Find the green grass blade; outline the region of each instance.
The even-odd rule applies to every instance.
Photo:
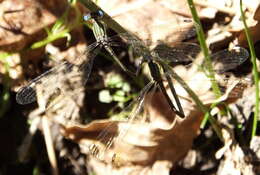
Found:
[[[206,43],[205,34],[204,34],[202,26],[196,10],[196,9],[192,0],[187,0],[195,25],[196,31],[200,45],[201,48],[205,59],[205,68],[207,77],[210,78],[211,82],[211,85],[216,98],[219,98],[221,95],[221,91],[219,87],[215,78],[215,73],[213,69],[212,63],[209,50]],[[207,110],[206,112],[201,106],[201,108],[205,115],[204,119],[202,124],[205,125],[206,121],[208,121],[209,120],[219,138],[222,140],[221,128],[220,126],[213,116],[211,116],[209,111]],[[196,103],[197,100],[198,99],[194,99]]]
[[[44,39],[31,45],[29,49],[36,49],[44,46],[58,39],[65,38],[67,38],[69,42],[70,37],[71,38],[69,32],[82,23],[82,17],[81,13],[78,8],[75,2],[77,1],[73,0],[68,7],[61,17],[58,19],[57,20],[51,29],[46,29],[47,37]],[[75,17],[76,19],[71,22],[68,19],[69,11],[73,8],[75,11],[76,17]]]
[[[207,75],[210,78],[211,82],[213,91],[215,94],[216,98],[218,98],[221,96],[221,92],[216,80],[215,79],[215,73],[212,66],[212,62],[211,60],[210,53],[207,46],[204,32],[203,31],[201,23],[199,18],[192,0],[187,0],[189,5],[190,10],[192,15],[193,21],[194,19],[196,31],[200,45],[204,55],[206,64],[204,65],[207,67],[205,67],[208,72]]]
[[[253,73],[255,85],[255,95],[256,93],[255,99],[256,97],[255,110],[254,115],[252,131],[251,136],[252,139],[256,134],[257,126],[257,123],[259,115],[259,77],[257,67],[256,59],[256,55],[255,51],[254,46],[251,35],[246,22],[246,18],[244,13],[242,4],[242,0],[240,0],[240,7],[241,17],[244,25],[244,29],[248,43],[250,51],[251,57],[251,61],[253,65]]]

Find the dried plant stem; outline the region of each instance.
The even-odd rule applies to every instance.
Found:
[[[244,29],[247,39],[250,51],[251,57],[251,61],[253,65],[253,73],[255,85],[255,100],[256,98],[255,107],[255,111],[254,115],[252,131],[251,136],[252,139],[256,134],[257,127],[257,123],[259,116],[259,79],[257,67],[256,60],[256,56],[253,42],[251,36],[250,32],[247,25],[245,15],[243,11],[242,2],[242,0],[240,0],[240,7],[241,17],[244,25]]]
[[[54,149],[53,144],[53,143],[50,130],[48,119],[46,116],[43,116],[42,119],[42,124],[44,136],[45,141],[48,155],[52,169],[52,173],[53,175],[57,175],[59,174],[58,171],[57,162]]]

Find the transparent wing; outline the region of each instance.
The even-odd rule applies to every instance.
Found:
[[[101,45],[96,45],[98,44],[94,43],[95,45],[95,47],[88,47],[86,51],[87,54],[88,52],[87,58],[88,56],[87,60],[84,60],[79,66],[79,71],[82,71],[84,75],[84,84],[86,84],[90,76],[91,71],[93,66],[94,59],[100,51],[101,49]],[[90,46],[92,46],[91,44]]]
[[[97,144],[93,144],[89,146],[89,150],[92,155],[98,159],[102,161],[108,161],[106,158],[107,150],[116,142],[120,141],[130,128],[131,125],[127,125],[127,127],[122,128],[118,128],[118,132],[114,133],[110,131],[113,130],[117,127],[118,127],[117,123],[112,123],[112,124],[108,126],[98,135],[97,140],[105,145],[104,147],[98,146]],[[153,87],[154,83],[155,82],[150,82],[149,84],[145,86],[137,98],[125,109],[119,114],[117,115],[123,115],[127,114],[127,116],[124,121],[125,122],[129,124],[133,123],[132,122],[141,120],[141,116],[140,112],[142,111],[146,95],[151,89]]]
[[[249,55],[248,51],[246,49],[236,46],[238,47],[234,47],[232,50],[224,49],[226,50],[222,50],[212,55],[213,67],[216,72],[222,73],[235,68],[243,63],[248,59]]]
[[[162,61],[166,61],[164,62],[170,64],[173,63],[187,63],[192,62],[200,52],[201,51],[200,46],[194,43],[182,42],[175,42],[173,47],[170,47],[164,44],[159,44],[152,50],[152,54],[155,59],[159,59]]]
[[[196,56],[200,51],[201,50],[199,45],[191,43],[185,42],[181,42],[183,43],[174,43],[175,47],[170,47],[166,45],[162,44],[157,45],[152,51],[152,54],[154,58],[168,64],[175,63],[188,63],[193,61]],[[211,55],[213,69],[218,73],[222,73],[235,68],[240,65],[248,59],[249,55],[248,51],[245,49],[239,46],[235,47],[231,50],[225,49]]]
[[[34,102],[36,99],[36,85],[40,84],[44,84],[47,85],[49,81],[50,83],[52,79],[56,79],[53,75],[57,74],[61,71],[66,72],[72,67],[67,65],[70,63],[65,62],[53,68],[34,79],[29,82],[29,84],[21,88],[18,92],[16,96],[16,99],[19,104],[28,104]],[[80,68],[79,71],[84,71],[84,76],[85,78],[84,80],[86,83],[90,75],[93,64],[93,61],[95,57],[99,52],[102,46],[99,42],[95,42],[87,47],[86,51],[80,56],[76,58],[75,63],[77,66],[78,64]],[[111,46],[115,46],[120,47],[124,49],[129,48],[129,46],[134,46],[134,48],[140,48],[139,46],[140,41],[135,38],[129,34],[119,34],[108,38],[108,44]],[[88,61],[82,61],[87,59],[88,56]],[[143,52],[139,52],[137,53],[141,53]],[[121,37],[124,36],[125,38]],[[55,86],[55,83],[54,85],[51,86]],[[111,55],[114,56],[116,55]]]
[[[172,63],[176,63],[180,62],[183,63],[192,62],[196,56],[201,50],[199,45],[193,43],[183,42],[174,42],[174,47],[170,47],[166,45],[162,44],[157,45],[151,52],[152,58],[158,60],[158,63],[167,64]],[[236,47],[231,50],[223,50],[216,53],[212,54],[212,58],[213,68],[217,73],[223,73],[227,71],[236,67],[244,62],[249,56],[247,50],[241,47]],[[111,44],[116,46],[120,45],[120,42],[115,42],[114,38],[121,40],[121,42],[125,43],[129,46],[133,48],[133,52],[137,55],[142,56],[149,55],[149,49],[147,48],[145,43],[141,41],[136,37],[128,33],[123,33],[110,38]],[[195,83],[199,84],[206,80],[205,79],[199,80],[197,79],[193,81],[189,80],[187,81],[189,82]],[[231,83],[228,78],[226,80],[225,78],[219,81],[226,82],[227,88]],[[243,85],[249,81],[241,79]]]
[[[71,64],[67,62],[64,62],[62,63],[37,77],[29,82],[29,84],[25,86],[18,90],[16,97],[16,101],[20,104],[28,104],[33,102],[36,101],[36,86],[39,84],[46,84],[46,82],[52,82],[52,78],[53,79],[56,77],[52,75],[54,75],[61,71],[63,71],[70,68],[72,66]],[[55,86],[55,85],[56,84],[52,85]]]
[[[28,104],[33,102],[36,101],[36,86],[38,85],[42,85],[43,87],[44,88],[52,90],[56,91],[55,90],[59,87],[55,88],[55,86],[59,85],[53,80],[57,79],[57,75],[62,71],[65,75],[73,66],[73,64],[66,62],[62,62],[62,63],[58,65],[44,73],[32,80],[25,86],[18,90],[16,97],[16,101],[20,104]],[[91,55],[91,51],[97,47],[98,43],[95,42],[89,46],[88,47],[85,52],[78,57],[76,59],[76,65],[78,62],[82,62],[82,59],[85,58],[89,53],[90,57],[90,62],[85,63],[84,61],[82,65],[80,66],[85,68],[84,70],[86,73],[86,82],[88,78],[92,67],[93,62],[92,58],[93,59],[96,54],[97,50],[92,54]],[[82,70],[84,69],[79,69]]]
[[[133,54],[134,57],[138,57],[151,56],[155,59],[160,59],[165,61],[165,63],[183,63],[192,62],[196,56],[200,51],[201,50],[199,45],[193,43],[183,42],[176,42],[174,43],[174,47],[170,47],[164,44],[158,44],[151,52],[149,48],[148,49],[149,41],[142,41],[133,35],[129,33],[123,33],[109,38],[109,43],[113,46],[125,47],[132,48]]]

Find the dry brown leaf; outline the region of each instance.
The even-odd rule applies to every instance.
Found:
[[[113,127],[109,127],[109,132],[119,132],[121,128],[129,127],[126,135],[118,141],[116,143],[113,148],[107,150],[107,157],[105,158],[106,162],[110,161],[109,166],[104,168],[105,164],[98,165],[95,160],[91,159],[89,163],[96,172],[102,174],[102,171],[107,168],[112,165],[122,167],[120,168],[110,167],[111,171],[106,173],[114,174],[121,171],[130,171],[134,174],[139,174],[145,172],[148,174],[156,170],[156,168],[149,168],[149,166],[163,165],[167,165],[164,169],[168,173],[173,165],[184,156],[192,144],[192,140],[196,137],[202,117],[202,113],[193,106],[192,110],[185,120],[178,119],[176,124],[175,122],[175,118],[172,114],[165,99],[161,93],[156,93],[153,95],[149,95],[147,99],[146,108],[146,115],[149,116],[150,123],[131,123],[107,121],[95,121],[86,126],[73,126],[65,128],[65,135],[80,144],[85,152],[85,153],[89,153],[89,147],[97,137],[102,130],[108,128],[108,126],[113,125]],[[192,107],[192,102],[188,104]],[[91,163],[95,161],[95,165]],[[115,155],[116,151],[116,157],[112,157]],[[162,162],[158,160],[165,160]]]
[[[251,33],[251,37],[252,37],[254,43],[258,41],[260,38],[259,28],[260,12],[260,2],[258,1],[253,1],[251,5],[251,3],[244,4],[244,8],[248,9],[245,12],[245,13],[247,24]],[[243,32],[244,28],[242,21],[240,19],[241,13],[240,15],[240,11],[238,8],[238,13],[234,17],[230,25],[230,27],[229,31],[238,33],[238,43],[245,47],[246,45],[247,47],[247,40],[244,31]]]
[[[197,115],[190,116],[190,117],[175,124],[174,115],[171,120],[163,118],[163,115],[169,108],[161,93],[155,93],[151,100],[151,104],[146,104],[147,108],[147,114],[151,119],[151,124],[145,124],[117,122],[112,123],[116,127],[113,127],[114,130],[109,132],[118,132],[118,128],[129,127],[125,125],[132,125],[128,131],[120,141],[109,150],[107,150],[107,154],[112,162],[105,167],[106,164],[102,163],[98,164],[94,157],[87,164],[93,168],[97,174],[102,174],[106,169],[106,174],[119,174],[123,172],[126,172],[134,174],[155,174],[158,170],[157,166],[161,167],[165,174],[168,174],[174,163],[181,159],[186,153],[191,146],[193,139],[197,134],[201,118]],[[89,151],[87,147],[93,144],[93,140],[97,137],[99,131],[106,128],[108,124],[110,126],[112,121],[100,122],[95,121],[86,126],[74,126],[65,128],[64,132],[66,136],[79,143],[88,154]],[[116,157],[111,157],[114,156],[113,152],[117,153]],[[189,127],[189,132],[185,131]],[[155,122],[160,121],[160,124]],[[163,104],[159,102],[164,101]],[[199,112],[201,117],[201,113]]]
[[[142,39],[145,40],[150,39],[154,44],[157,40],[161,40],[165,42],[170,42],[182,39],[195,34],[193,24],[185,22],[185,17],[191,18],[188,6],[185,1],[169,0],[161,0],[157,1],[149,0],[144,1],[140,0],[122,1],[114,0],[112,1],[100,1],[99,4],[104,10],[126,29],[134,33]],[[219,48],[220,47],[234,39],[235,34],[242,32],[243,26],[239,19],[240,14],[239,11],[239,0],[228,1],[224,0],[217,1],[211,0],[197,0],[194,2],[197,6],[197,10],[201,18],[215,18],[215,14],[220,11],[234,17],[232,23],[228,26],[220,27],[222,26],[215,25],[214,30],[221,30],[212,32],[209,39],[208,37],[208,43],[211,44],[217,43]],[[245,3],[245,6],[249,9],[250,13],[253,13],[258,5],[256,0],[251,3]],[[225,23],[229,22],[231,19],[227,16]],[[239,43],[243,43],[240,38]]]
[[[179,67],[175,67],[174,70],[187,84],[198,96],[204,104],[208,104],[212,103],[215,99],[214,93],[210,92],[211,84],[209,80],[206,75],[202,72],[198,72],[197,67],[198,66],[194,66],[194,68],[188,69],[183,66],[177,66]],[[181,99],[185,99],[191,102],[192,101],[185,89],[175,80],[173,80],[174,85],[178,95]],[[188,111],[190,104],[187,104],[187,110],[184,111]],[[187,103],[183,103],[184,105]]]
[[[0,72],[5,74],[4,66],[3,64],[8,62],[9,70],[9,74],[12,79],[11,86],[15,91],[18,89],[17,84],[22,82],[22,71],[27,71],[23,75],[35,76],[35,72],[39,73],[38,67],[35,67],[44,54],[44,48],[37,49],[20,52],[23,49],[34,42],[38,41],[42,39],[46,36],[46,32],[44,29],[51,26],[64,12],[68,4],[66,0],[62,1],[58,1],[60,6],[56,7],[57,1],[53,0],[44,2],[40,2],[33,0],[25,0],[21,1],[11,0],[6,0],[0,4],[0,48],[2,53],[9,52],[13,53],[18,52],[20,54],[13,54],[7,57],[4,62],[0,62]],[[59,57],[66,58],[70,57],[69,61],[70,60],[75,60],[79,53],[73,52],[67,52]],[[74,40],[74,41],[82,39],[84,37],[79,30],[74,30],[71,34]],[[56,46],[64,45],[64,39],[61,43],[55,42]],[[23,63],[26,69],[22,70],[21,63]],[[74,18],[73,13],[69,18]],[[65,55],[68,54],[74,53],[74,55]],[[85,40],[82,41],[85,43]]]
[[[210,30],[209,28],[207,40],[208,45],[212,48],[221,48],[225,45],[228,45],[231,41],[235,40],[235,46],[238,44],[246,47],[247,45],[246,37],[244,33],[244,27],[242,22],[240,18],[241,14],[240,13],[240,0],[221,0],[217,1],[211,0],[195,0],[194,2],[197,6],[202,7],[201,14],[204,14],[209,17],[212,13],[212,20],[214,13],[221,12],[227,15],[220,22],[219,19],[214,19],[214,24]],[[243,7],[246,9],[247,23],[251,30],[254,41],[255,42],[259,40],[258,23],[259,17],[258,19],[259,0],[253,0],[251,1],[243,1]],[[239,41],[236,41],[237,37]],[[212,10],[215,9],[216,11]]]
[[[54,14],[44,8],[48,5],[46,4],[42,4],[33,0],[15,1],[17,0],[4,0],[0,5],[1,12],[0,17],[0,45],[1,49],[8,51],[18,51],[24,48],[27,44],[32,42],[36,39],[39,40],[39,37],[43,37],[43,28],[48,26],[55,22],[56,18]],[[59,1],[60,5],[61,6],[57,7],[61,9],[58,11],[64,11],[65,7],[66,1]]]
[[[191,18],[190,13],[186,1],[168,0],[161,0],[157,1],[149,0],[144,1],[140,0],[122,1],[115,0],[111,1],[99,1],[99,5],[122,26],[128,30],[134,33],[143,40],[150,40],[153,46],[158,40],[168,43],[175,41],[180,41],[196,34],[195,29],[192,22],[188,22],[186,17]],[[221,19],[215,19],[215,14],[220,11],[225,13],[226,17],[222,21],[218,21],[209,32],[207,40],[208,45],[215,49],[218,48],[222,48],[237,37],[243,30],[242,23],[238,20],[240,15],[239,10],[239,1],[237,0],[230,1],[222,0],[218,1],[206,0],[197,0],[195,2],[198,13],[201,18],[210,18],[215,21]],[[245,6],[252,12],[254,6],[250,5],[246,2]],[[243,44],[242,40],[240,40],[234,44]],[[234,22],[227,24],[233,19]],[[236,30],[237,26],[241,27]]]
[[[136,174],[144,173],[145,174],[151,174],[156,172],[156,168],[153,166],[160,165],[164,166],[164,171],[169,173],[170,169],[174,166],[176,162],[183,158],[192,145],[193,140],[198,134],[201,121],[203,117],[203,114],[197,107],[181,86],[174,81],[175,89],[180,98],[186,117],[185,119],[180,119],[173,115],[164,97],[161,93],[149,94],[146,99],[145,108],[145,115],[147,116],[149,123],[129,123],[117,121],[95,121],[85,126],[75,125],[64,127],[64,135],[78,143],[81,146],[83,153],[90,154],[90,146],[94,143],[105,149],[103,144],[96,140],[101,131],[109,128],[108,132],[112,135],[116,135],[124,128],[128,128],[127,133],[117,139],[111,147],[107,150],[103,158],[104,162],[98,164],[96,158],[90,157],[89,163],[88,163],[97,174],[102,174],[105,170],[107,174],[118,174],[125,172]],[[181,76],[186,82],[191,82],[189,85],[206,105],[209,105],[216,101],[212,92],[210,92],[210,85],[206,86],[204,85],[209,84],[209,80],[199,72],[193,72],[183,67],[176,67],[179,76]],[[206,81],[199,81],[202,77]],[[197,76],[198,80],[193,81]],[[223,100],[229,99],[227,97],[222,99]],[[108,141],[104,139],[103,141]]]
[[[247,21],[248,27],[249,25],[249,31],[250,29],[252,39],[254,43],[260,40],[260,34],[259,29],[260,25],[259,20],[260,22],[260,2],[255,8],[253,12],[253,20],[252,17],[249,17]],[[247,44],[247,40],[244,32],[239,36],[238,40],[239,38],[239,44],[240,42],[242,46],[246,46]]]
[[[170,41],[180,40],[187,37],[186,35],[194,35],[195,30],[191,29],[192,23],[185,22],[185,17],[189,17],[189,11],[188,7],[184,1],[158,1],[148,0],[144,1],[140,0],[124,1],[113,0],[115,1],[100,1],[99,4],[103,10],[107,12],[111,16],[121,25],[128,30],[134,33],[143,40],[151,40],[154,44],[157,40]],[[176,11],[175,11],[169,7],[176,7]],[[165,4],[170,3],[171,5]]]

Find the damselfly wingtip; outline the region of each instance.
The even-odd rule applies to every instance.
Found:
[[[22,87],[21,90],[20,88],[16,95],[16,100],[18,104],[22,104],[23,105],[32,103],[32,102],[36,101],[36,92],[33,88],[29,86],[24,86],[26,87]]]

